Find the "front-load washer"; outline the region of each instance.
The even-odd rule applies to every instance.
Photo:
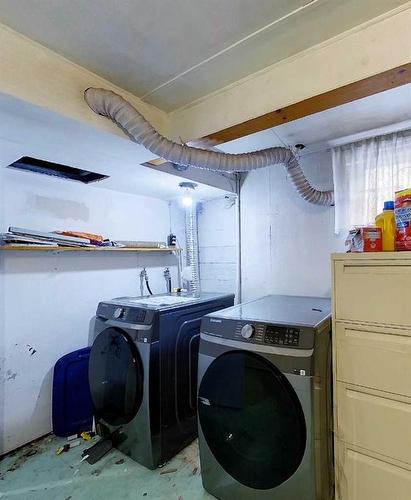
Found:
[[[203,485],[208,492],[221,500],[331,500],[333,490],[332,404],[331,397],[331,342],[330,299],[272,295],[207,315],[202,321],[199,360],[198,416],[199,420],[199,446]]]
[[[203,294],[199,296],[163,295],[144,298],[123,297],[99,303],[91,331],[91,348],[89,364],[89,381],[98,433],[103,436],[110,435],[115,446],[135,460],[149,468],[155,468],[168,460],[189,443],[197,436],[197,423],[196,412],[198,351],[201,319],[205,314],[233,305],[234,295]]]

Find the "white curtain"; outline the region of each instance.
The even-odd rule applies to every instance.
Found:
[[[395,192],[401,189],[411,188],[411,130],[408,130],[356,142],[351,144],[333,148],[332,157],[335,197],[335,233],[346,231],[356,225],[363,225],[373,223],[376,215],[382,211],[384,201],[394,200]]]

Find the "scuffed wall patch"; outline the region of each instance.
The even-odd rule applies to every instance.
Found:
[[[68,220],[78,220],[86,222],[89,221],[90,215],[89,207],[84,203],[79,202],[72,200],[55,198],[37,195],[30,199],[31,208],[41,212],[46,212],[59,219]]]
[[[17,375],[19,375],[15,372],[12,372],[12,370],[7,370],[5,380],[8,381],[13,381],[15,380]]]
[[[27,344],[27,347],[29,352],[31,356],[35,354],[38,351],[32,346]]]

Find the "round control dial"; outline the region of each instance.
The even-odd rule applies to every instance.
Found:
[[[123,317],[125,312],[123,308],[119,307],[114,310],[113,316],[115,319],[119,319]]]
[[[246,324],[242,327],[241,332],[241,336],[246,339],[250,339],[253,336],[255,332],[255,328],[253,325],[249,324]]]

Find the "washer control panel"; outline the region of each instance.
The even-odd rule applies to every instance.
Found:
[[[112,313],[112,318],[118,320],[123,320],[127,322],[134,323],[144,323],[146,312],[144,309],[131,308],[119,306],[120,307],[115,307]]]
[[[113,318],[118,319],[124,317],[125,313],[125,309],[121,307],[119,307],[115,309],[113,313]]]
[[[129,307],[121,305],[112,304],[100,303],[97,310],[97,316],[107,320],[111,320],[120,321],[126,323],[137,324],[144,323],[150,323],[150,318],[148,318],[150,311],[146,310],[142,308],[133,307]]]
[[[265,330],[264,339],[264,343],[274,345],[282,345],[298,347],[300,338],[300,329],[296,328],[276,326],[277,325],[267,325]]]

